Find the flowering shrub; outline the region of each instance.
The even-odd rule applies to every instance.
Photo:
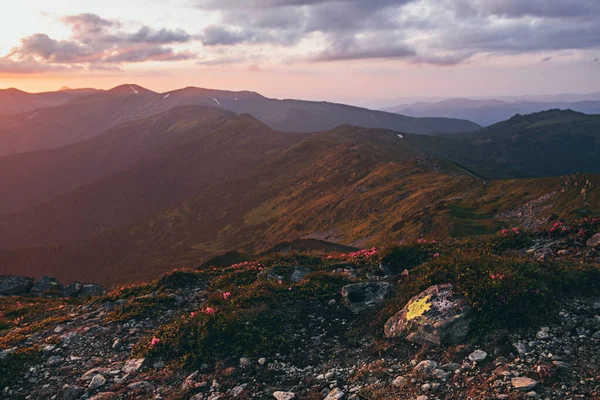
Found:
[[[352,263],[358,267],[373,267],[379,264],[380,258],[378,249],[374,247],[370,249],[365,249],[354,252],[347,254],[342,254],[341,258],[346,262]]]

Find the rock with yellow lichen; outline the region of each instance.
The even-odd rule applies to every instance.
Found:
[[[459,343],[463,341],[470,330],[472,309],[465,297],[454,291],[452,284],[434,285],[411,299],[404,308],[386,322],[384,329],[385,336],[389,338],[396,337],[403,337],[414,343],[438,346]]]

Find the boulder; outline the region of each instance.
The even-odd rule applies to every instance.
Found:
[[[102,286],[98,284],[84,284],[80,291],[79,295],[77,296],[80,298],[88,298],[102,296],[106,294],[106,289]]]
[[[0,295],[10,296],[11,295],[23,295],[29,293],[29,292],[33,285],[33,279],[31,278],[16,276],[8,275],[0,276]]]
[[[394,291],[394,287],[391,283],[385,282],[372,282],[368,283],[352,284],[343,287],[341,293],[344,303],[352,312],[359,313],[370,308],[376,307],[384,302],[386,298],[390,297]]]
[[[461,343],[470,330],[471,322],[472,308],[465,297],[454,291],[452,284],[434,285],[411,299],[402,310],[392,317],[385,323],[384,330],[385,336],[389,338],[398,337],[404,337],[409,341],[419,344],[426,344],[437,346]]]
[[[85,284],[78,282],[73,282],[73,283],[65,287],[63,293],[63,297],[71,297],[87,299],[88,298],[102,296],[106,294],[106,290],[103,286],[96,284]]]
[[[301,281],[305,277],[311,273],[311,269],[308,268],[303,266],[297,266],[292,274],[290,279],[292,283],[297,283]]]
[[[596,248],[600,248],[600,233],[596,233],[598,234],[593,235],[586,243],[588,247]]]
[[[31,295],[44,296],[62,296],[64,288],[62,284],[54,277],[45,276],[36,281],[30,291]]]

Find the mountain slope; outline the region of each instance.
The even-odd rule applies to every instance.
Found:
[[[193,88],[188,88],[168,93],[163,96],[166,103],[185,104],[189,102],[196,104],[208,104],[225,108],[238,113],[249,113],[274,129],[287,132],[313,132],[332,129],[337,126],[346,124],[360,126],[368,128],[381,128],[395,130],[402,132],[423,134],[468,132],[477,129],[477,125],[468,121],[443,118],[429,118],[419,119],[335,103],[294,100],[285,100],[269,99],[253,92],[232,92]]]
[[[337,242],[358,247],[425,236],[435,238],[494,233],[509,223],[535,228],[554,212],[571,217],[582,210],[598,211],[600,177],[581,177],[574,180],[559,178],[532,180],[481,182],[450,163],[422,154],[419,135],[406,135],[401,138],[395,132],[346,126],[330,131],[296,137],[285,143],[277,142],[273,150],[252,148],[242,160],[230,150],[242,138],[244,147],[269,139],[290,138],[270,130],[247,115],[257,127],[246,135],[233,135],[219,151],[203,142],[175,150],[170,157],[153,161],[82,188],[39,208],[0,221],[4,248],[59,243],[64,245],[1,251],[0,270],[32,275],[53,274],[66,281],[84,278],[109,285],[148,279],[173,268],[194,265],[230,250],[266,250],[279,242],[306,237]],[[203,159],[213,156],[209,164],[221,159],[225,169],[217,174],[204,168]],[[581,187],[587,187],[587,194],[581,194]]]
[[[186,106],[176,108],[150,118],[129,122],[86,141],[55,149],[14,155],[0,158],[0,215],[13,213],[50,200],[59,195],[75,189],[85,184],[111,175],[135,165],[165,156],[171,150],[195,140],[200,140],[203,135],[222,128],[236,116],[233,112],[215,108]]]
[[[181,105],[199,105],[223,108],[238,113],[248,113],[275,129],[288,132],[312,132],[331,129],[339,125],[348,124],[426,134],[466,132],[476,130],[479,126],[469,121],[431,118],[419,119],[337,104],[290,100],[279,100],[269,99],[252,92],[232,92],[191,88],[159,94],[135,85],[123,85],[113,89],[78,97],[60,106],[40,109],[30,112],[7,116],[0,121],[0,156],[59,147],[85,140],[126,122],[151,116]]]
[[[7,89],[0,89],[0,115],[5,114],[12,114],[25,112],[34,110],[39,108],[56,106],[67,102],[84,95],[89,94],[95,91],[94,89],[74,89],[62,90],[55,92],[33,93],[29,93],[13,88]]]
[[[588,115],[572,111],[551,110],[528,115],[518,115],[508,120],[480,130],[474,133],[456,136],[451,138],[442,137],[432,138],[421,136],[415,138],[421,147],[426,148],[433,154],[450,159],[487,178],[530,177],[555,176],[578,172],[600,173],[600,115]]]
[[[142,143],[135,140],[130,144],[141,146],[148,145],[148,154],[138,153],[138,160],[128,160],[127,148],[113,147],[113,137],[123,131],[109,132],[80,145],[90,151],[83,154],[98,154],[123,165],[131,161],[129,168],[116,171],[111,175],[92,181],[48,202],[15,214],[0,217],[0,246],[5,248],[67,242],[81,239],[105,230],[124,225],[195,195],[205,193],[214,182],[227,186],[234,180],[264,165],[268,159],[292,145],[297,139],[297,135],[284,135],[270,129],[249,115],[236,116],[221,110],[209,110],[207,121],[202,120],[207,109],[199,107],[185,107],[171,110],[157,120],[171,130],[179,131],[185,140],[165,146],[156,154],[163,141],[171,139],[161,135],[162,129],[146,134]],[[90,178],[95,172],[94,167],[105,158],[91,158],[91,165],[84,164],[87,176],[75,175],[72,179]],[[75,152],[76,157],[71,159],[62,169],[66,171],[79,161],[79,153]],[[152,126],[156,121],[152,118],[141,126]],[[107,146],[97,148],[97,141]],[[60,179],[60,170],[53,179]]]
[[[414,117],[441,117],[467,119],[483,126],[488,126],[507,119],[517,114],[530,114],[552,109],[570,109],[589,114],[600,114],[600,100],[584,100],[571,102],[561,101],[516,101],[512,102],[496,100],[449,99],[434,103],[423,102],[404,105],[386,109],[386,111]]]

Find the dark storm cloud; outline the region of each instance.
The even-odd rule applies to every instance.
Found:
[[[134,63],[149,61],[180,61],[195,58],[193,54],[186,52],[178,52],[166,45],[189,42],[193,37],[181,29],[172,30],[166,29],[156,30],[146,25],[132,32],[120,21],[104,19],[94,14],[79,14],[61,18],[61,22],[71,28],[72,34],[70,40],[56,40],[43,33],[35,34],[21,39],[21,45],[13,49],[4,60],[4,69],[12,68],[18,71],[20,64],[22,71],[33,70],[43,65],[58,67],[67,65],[84,64],[90,69],[112,71],[121,69],[111,64]]]
[[[291,46],[318,33],[324,46],[320,54],[307,57],[312,60],[329,61],[360,59],[401,58],[412,62],[439,65],[456,65],[478,54],[518,54],[570,49],[600,48],[600,0],[427,0],[260,0],[195,0],[194,5],[202,10],[216,12],[220,17],[220,23],[207,28],[198,38],[207,46],[239,46],[249,44],[269,44],[283,46]]]

